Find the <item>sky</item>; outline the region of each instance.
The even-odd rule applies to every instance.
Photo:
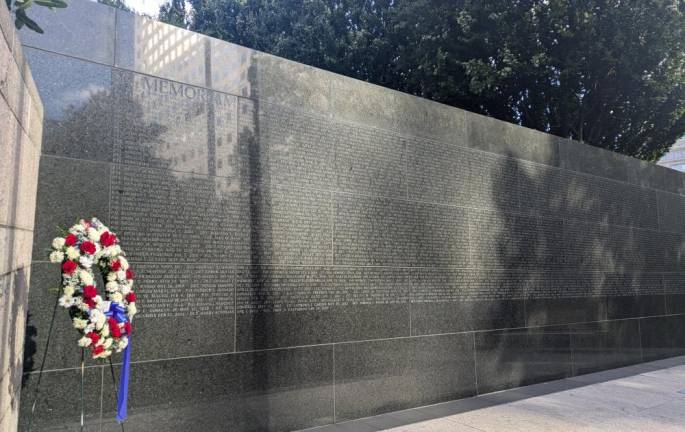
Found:
[[[157,16],[158,11],[160,6],[169,0],[124,0],[124,3],[133,10],[139,13],[152,16]]]

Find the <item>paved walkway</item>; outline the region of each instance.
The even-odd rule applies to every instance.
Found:
[[[554,432],[577,431],[627,432],[632,431],[685,431],[685,356],[618,369],[494,393],[468,399],[391,413],[369,418],[308,430],[312,432],[373,432],[377,431],[400,432],[519,432],[550,431]]]

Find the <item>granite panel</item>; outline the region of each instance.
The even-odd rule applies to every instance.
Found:
[[[572,373],[571,333],[567,326],[556,326],[475,333],[476,364],[478,388],[479,394],[551,380],[569,377]]]
[[[607,178],[627,182],[632,181],[631,166],[629,162],[631,158],[608,150],[596,147],[568,139],[559,139],[560,167],[568,170],[601,176]]]
[[[555,136],[492,118],[473,113],[467,112],[468,145],[473,148],[504,155],[514,158],[526,160],[553,166],[557,166],[559,162],[559,138]]]
[[[190,358],[156,362],[134,363],[132,367],[129,400],[129,417],[125,425],[127,431],[143,431],[153,429],[172,431],[200,430],[207,431],[239,430],[244,431],[287,431],[333,423],[333,346],[308,347]],[[113,418],[114,396],[105,394],[103,419]],[[105,431],[117,431],[120,427],[113,422],[102,425]]]
[[[613,319],[634,318],[641,317],[661,315],[666,314],[666,300],[664,295],[637,295],[635,296],[614,296],[607,297],[607,319]]]
[[[59,371],[46,371],[43,375],[41,380],[38,395],[36,391],[38,373],[25,374],[23,380],[23,389],[21,395],[19,430],[27,430],[30,421],[32,431],[75,431],[79,429],[81,407],[79,397],[81,381],[81,373],[79,368]],[[97,427],[101,413],[100,409],[103,368],[99,367],[85,368],[84,380],[85,424],[88,429]],[[31,418],[31,407],[36,400],[35,414]]]
[[[336,147],[335,162],[336,185],[338,190],[347,192],[394,197],[407,197],[407,139],[395,134],[379,129],[359,127],[347,124],[341,124],[337,126],[339,138]]]
[[[233,268],[222,265],[202,263],[191,264],[134,263],[137,278],[136,289],[138,296],[139,313],[136,317],[134,328],[135,334],[135,348],[132,352],[133,361],[233,352],[234,348],[235,304],[235,272]],[[210,338],[206,337],[208,328],[212,329]]]
[[[481,268],[558,268],[563,266],[562,220],[558,219],[543,219],[484,211],[474,211],[469,214],[469,236],[472,248],[471,257],[471,266]]]
[[[468,262],[468,235],[465,210],[459,208],[429,204],[423,204],[383,198],[373,198],[341,194],[335,194],[336,209],[334,239],[334,264],[393,265],[446,266],[465,267]]]
[[[109,220],[110,165],[102,163],[66,159],[48,156],[42,156],[40,162],[36,208],[33,255],[35,260],[46,260],[52,240],[64,228],[68,228],[81,218],[96,216],[107,224]]]
[[[676,314],[685,313],[685,273],[672,273],[670,274],[664,274],[663,279],[665,299],[667,313],[672,314]]]
[[[27,47],[25,51],[37,83],[40,96],[44,102],[44,138],[43,153],[58,156],[99,161],[112,161],[112,151],[113,120],[114,114],[110,68],[84,61]]]
[[[433,268],[416,268],[410,272],[412,329],[412,335],[430,334],[524,326],[524,315],[523,290],[528,281],[524,273],[497,271],[487,272],[479,270]]]
[[[656,229],[657,209],[654,191],[610,180],[533,164],[521,163],[519,167],[519,188],[523,210],[543,215],[549,215],[626,226],[631,226]]]
[[[661,231],[685,233],[685,218],[682,216],[685,215],[685,196],[663,192],[657,192],[659,223],[659,228]]]
[[[250,226],[249,205],[250,192],[230,178],[212,177],[166,170],[151,169],[116,164],[112,169],[111,190],[111,226],[119,235],[128,252],[129,258],[134,261],[157,262],[186,262],[190,261],[205,262],[219,259],[223,262],[245,262],[249,260],[249,232],[244,228]],[[196,235],[206,230],[206,235]]]
[[[23,126],[27,126],[29,122],[30,107],[33,102],[30,94],[26,87],[22,77],[20,68],[7,47],[0,47],[0,95],[4,97],[10,109],[15,115],[19,123]]]
[[[553,325],[595,321],[607,319],[607,301],[606,297],[577,297],[573,298],[535,298],[526,300],[526,326],[532,326]]]
[[[607,321],[596,323],[577,324],[571,325],[571,342],[573,353],[573,375],[579,375],[639,363],[642,359],[639,322],[635,320],[621,320],[619,321]]]
[[[628,158],[627,160],[630,167],[629,171],[632,177],[630,181],[634,184],[659,190],[683,195],[685,192],[685,177],[682,173],[675,170],[657,165],[653,163],[632,158]]]
[[[281,187],[273,187],[267,190],[253,190],[250,198],[249,219],[248,225],[232,225],[249,232],[251,264],[259,264],[323,265],[331,263],[332,245],[332,205],[330,192],[313,191],[305,189]]]
[[[685,325],[685,315],[669,315],[671,316],[652,317],[640,319],[640,327],[643,355],[643,361],[649,361],[685,354],[685,333],[682,332],[683,325]]]
[[[323,70],[267,54],[253,51],[247,62],[242,64],[241,67],[247,69],[247,74],[250,79],[248,87],[243,87],[241,94],[261,101],[280,104],[294,107],[308,111],[327,114],[331,108],[331,82],[335,76]]]
[[[240,104],[245,108],[240,110],[241,137],[241,148],[248,148],[247,153],[251,159],[249,178],[252,183],[271,184],[280,184],[310,187],[320,189],[331,189],[335,187],[336,177],[334,169],[335,151],[338,144],[340,128],[324,117],[305,113],[278,105],[259,101],[241,100]]]
[[[335,75],[331,77],[331,85],[332,113],[335,117],[358,124],[369,125],[413,136],[432,138],[448,143],[465,146],[467,139],[466,121],[468,112],[438,103],[349,78]]]
[[[644,270],[648,268],[648,263],[642,245],[641,232],[629,228],[572,221],[564,221],[564,243],[566,247],[564,254],[566,267],[570,269],[587,270],[601,270],[609,272],[627,272]],[[647,232],[650,237],[652,232]]]
[[[44,29],[44,34],[39,34],[25,27],[19,33],[24,45],[110,65],[114,64],[115,9],[110,7],[85,0],[76,0],[68,2],[70,7],[52,10],[42,7],[37,7],[31,10],[30,17]]]
[[[210,39],[200,34],[117,9],[116,16],[115,66],[121,68],[187,84],[211,88],[211,52]]]
[[[238,149],[237,97],[159,78],[114,69],[112,73],[115,108],[113,162],[156,168],[163,168],[178,171],[227,177],[239,182],[247,164],[247,156]]]
[[[368,268],[298,267],[253,266],[242,269],[238,276],[237,307],[237,351],[242,350],[327,343],[339,341],[374,339],[409,335],[409,291],[406,271],[394,269]]]
[[[429,336],[339,344],[335,345],[335,379],[336,421],[342,421],[410,407],[430,404],[475,395],[473,342],[471,334],[455,334],[453,335]]]
[[[407,141],[408,150],[407,180],[409,198],[418,200],[474,207],[500,209],[507,212],[515,211],[519,208],[516,177],[517,163],[514,159],[493,155],[450,144],[424,139],[413,138]]]
[[[244,97],[250,97],[252,94],[252,83],[256,81],[256,68],[253,64],[253,59],[256,54],[256,52],[248,48],[221,40],[209,38],[211,54],[211,80],[212,88],[219,91],[225,92]]]

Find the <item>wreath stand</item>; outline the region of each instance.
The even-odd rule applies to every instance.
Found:
[[[40,367],[37,380],[34,398],[29,418],[27,431],[30,432],[37,402],[40,395],[40,385],[43,373],[55,320],[58,305],[61,292],[58,290],[57,298],[54,305],[46,342]],[[85,349],[81,347],[80,382],[80,431],[84,432],[85,408],[84,390],[85,384]],[[117,385],[111,356],[108,357],[110,367],[115,399],[118,400]],[[120,423],[121,431],[125,432],[123,423]]]

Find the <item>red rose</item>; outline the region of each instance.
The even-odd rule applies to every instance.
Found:
[[[83,253],[89,254],[93,255],[96,251],[96,247],[94,243],[87,241],[81,244],[80,248]]]
[[[96,355],[100,354],[104,351],[104,347],[101,345],[97,345],[99,346],[95,346],[95,348],[93,350],[93,354]]]
[[[127,302],[132,303],[136,301],[136,298],[135,293],[131,291],[126,296],[126,298]]]
[[[91,341],[93,345],[97,344],[100,338],[98,334],[94,332],[91,332],[86,335],[86,336],[91,339]]]
[[[126,334],[130,336],[132,332],[132,328],[131,323],[127,321],[127,322],[124,323],[124,329],[126,333]]]
[[[68,274],[73,274],[77,267],[77,264],[73,261],[68,260],[70,261],[65,261],[62,265],[62,267],[63,273]]]
[[[117,324],[116,319],[112,317],[110,317],[108,318],[108,322],[110,329],[110,330],[116,326]]]
[[[90,299],[94,298],[97,294],[96,287],[92,285],[88,285],[83,288],[83,296]]]
[[[87,305],[88,305],[90,309],[96,308],[95,307],[95,301],[91,298],[86,298],[82,301]]]
[[[120,338],[122,336],[121,329],[118,325],[117,325],[110,329],[111,333],[111,335],[116,338]]]
[[[126,278],[130,280],[133,280],[135,278],[135,274],[131,269],[127,269],[126,272]]]
[[[100,239],[101,244],[105,247],[111,246],[115,244],[117,239],[115,234],[109,233],[111,232],[105,231],[107,232],[102,233]]]
[[[121,262],[118,260],[113,260],[110,266],[111,270],[115,272],[121,269]]]
[[[68,246],[73,246],[76,244],[77,240],[77,239],[76,235],[72,234],[68,234],[65,238],[65,244]]]

